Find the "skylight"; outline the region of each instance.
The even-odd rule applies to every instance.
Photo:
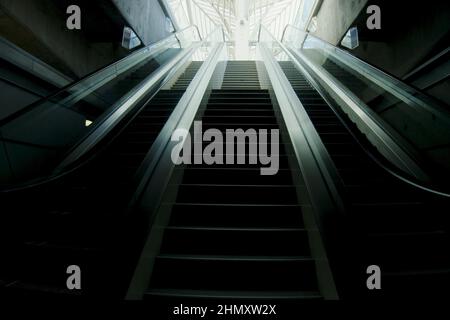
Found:
[[[254,58],[253,54],[248,42],[257,40],[259,27],[260,23],[264,25],[280,40],[284,29],[287,24],[292,24],[300,27],[308,24],[313,10],[317,0],[166,0],[175,19],[178,30],[193,24],[197,25],[203,38],[219,26],[223,27],[228,47],[229,59],[246,60]]]

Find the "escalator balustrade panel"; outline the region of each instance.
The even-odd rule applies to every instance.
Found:
[[[119,130],[110,143],[84,165],[63,177],[36,187],[1,194],[2,212],[0,224],[8,227],[2,231],[0,248],[2,257],[0,268],[0,295],[6,297],[87,297],[112,297],[122,299],[140,250],[139,241],[144,235],[140,234],[139,224],[126,215],[126,208],[133,193],[135,174],[162,128],[185,91],[186,86],[195,75],[202,64],[197,62],[192,62],[174,85],[174,89],[162,90],[142,108],[139,113]],[[69,290],[66,285],[68,275],[67,268],[72,265],[80,266],[82,277],[82,290]]]
[[[358,277],[366,279],[366,268],[371,265],[378,265],[382,271],[383,289],[376,295],[385,296],[401,294],[414,295],[426,292],[431,295],[445,294],[450,283],[450,262],[448,220],[445,214],[445,203],[430,194],[408,184],[390,174],[373,160],[362,146],[370,144],[367,139],[358,129],[355,124],[341,121],[346,115],[333,110],[292,62],[280,62],[281,67],[289,80],[304,107],[335,165],[345,188],[345,198],[349,206],[350,228],[355,238],[349,237],[348,242],[353,248],[352,257],[357,257],[359,274],[347,276],[351,278]],[[364,281],[359,281],[359,292],[368,292]],[[373,147],[370,152],[377,152]]]

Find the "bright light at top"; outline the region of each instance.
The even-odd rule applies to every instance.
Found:
[[[253,41],[257,39],[259,26],[261,23],[265,26],[280,40],[284,29],[287,24],[291,24],[302,27],[305,22],[305,17],[309,17],[312,9],[317,0],[168,0],[169,7],[175,19],[175,25],[180,29],[188,26],[194,24],[198,26],[201,34],[204,37],[214,30],[218,25],[223,27],[228,45],[228,49],[229,59],[243,60],[254,59],[255,55],[254,51],[249,46],[249,41]]]

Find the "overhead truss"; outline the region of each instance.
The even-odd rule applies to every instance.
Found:
[[[167,0],[171,10],[175,17],[180,28],[193,24],[197,25],[202,36],[206,36],[218,26],[222,26],[225,34],[226,40],[230,42],[231,49],[236,33],[238,24],[240,23],[236,10],[238,1],[247,1],[248,13],[246,17],[249,27],[250,39],[256,40],[260,23],[264,25],[277,37],[281,39],[282,31],[287,24],[294,24],[298,19],[298,15],[301,14],[302,3],[310,0]]]

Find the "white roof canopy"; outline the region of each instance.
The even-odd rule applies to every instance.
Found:
[[[310,15],[304,13],[305,9],[311,11],[313,6],[310,4],[315,4],[318,0],[166,0],[176,20],[178,26],[181,28],[194,24],[198,26],[201,34],[204,37],[214,30],[218,26],[222,26],[225,33],[226,40],[229,42],[229,58],[242,60],[250,58],[248,41],[256,40],[260,23],[264,25],[280,40],[284,29],[287,24],[302,25],[302,17]]]

